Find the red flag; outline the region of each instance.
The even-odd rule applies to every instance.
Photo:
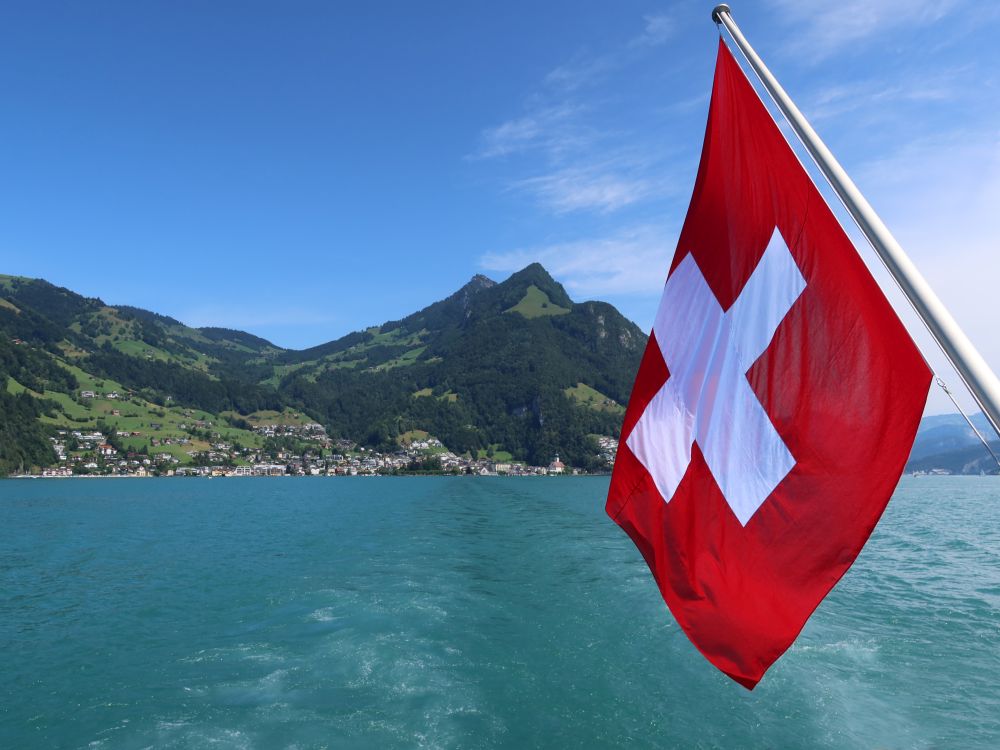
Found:
[[[709,119],[693,196],[626,414],[606,512],[629,534],[646,560],[672,613],[695,646],[719,669],[750,690],[794,640],[815,608],[852,564],[884,510],[909,455],[932,375],[854,248],[725,45],[720,41]]]

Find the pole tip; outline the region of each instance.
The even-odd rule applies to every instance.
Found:
[[[718,5],[713,9],[712,14],[712,20],[717,24],[721,24],[721,18],[720,16],[722,13],[731,14],[731,10],[728,4],[723,3]]]

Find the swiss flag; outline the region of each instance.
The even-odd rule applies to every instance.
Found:
[[[879,519],[905,465],[928,391],[932,374],[857,253],[725,45],[720,43],[706,135],[693,196],[626,414],[606,512],[629,534],[648,563],[667,605],[692,642],[712,664],[750,690],[794,640],[815,608],[852,564]]]

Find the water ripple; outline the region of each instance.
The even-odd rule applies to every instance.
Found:
[[[991,748],[1000,745],[1000,505],[1000,484],[989,478],[905,479],[869,544],[790,650],[752,694],[736,686],[705,663],[672,620],[634,546],[603,514],[606,479],[481,480],[381,479],[241,483],[238,497],[225,482],[3,482],[0,508],[0,663],[5,679],[0,697],[0,746],[127,748],[380,748],[572,747]]]

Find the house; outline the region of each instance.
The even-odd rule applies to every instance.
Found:
[[[91,390],[84,390],[80,392],[81,398],[88,399],[92,399],[96,398],[96,393]]]
[[[254,475],[259,476],[283,476],[286,472],[286,466],[281,464],[258,464],[253,467]]]
[[[549,464],[548,469],[548,474],[560,474],[564,473],[565,469],[565,465],[560,460],[558,454],[554,458],[554,460]]]
[[[98,446],[97,450],[100,455],[107,457],[115,456],[117,454],[117,450],[110,444],[105,443]]]

